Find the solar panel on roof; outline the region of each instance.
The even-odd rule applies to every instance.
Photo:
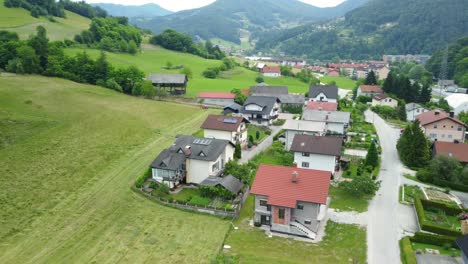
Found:
[[[235,124],[237,123],[237,119],[230,118],[227,118],[223,119],[223,121],[224,123]]]

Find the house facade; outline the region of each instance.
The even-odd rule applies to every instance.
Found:
[[[321,136],[326,134],[327,130],[327,126],[325,122],[321,122],[298,120],[292,120],[288,119],[283,126],[283,128],[285,131],[285,149],[289,151],[294,139],[295,135],[314,135]]]
[[[303,111],[302,120],[309,121],[321,122],[325,123],[328,134],[346,135],[348,126],[349,126],[351,116],[349,112],[334,111],[330,111],[312,110],[307,109]]]
[[[323,136],[301,135],[297,134],[294,138],[290,151],[294,152],[294,162],[298,168],[319,170],[328,171],[333,175],[339,170],[339,163],[341,156],[341,150],[343,142],[343,139],[339,137],[329,136]]]
[[[360,85],[357,90],[357,97],[362,96],[372,97],[376,95],[383,94],[383,91],[380,85]]]
[[[386,106],[394,108],[397,107],[398,103],[398,101],[384,94],[378,94],[380,95],[375,95],[372,100],[372,106]]]
[[[250,193],[255,195],[254,222],[269,228],[273,232],[284,233],[314,239],[322,221],[325,219],[329,202],[328,193],[330,181],[330,173],[325,171],[309,170],[291,167],[276,166],[261,164],[258,170]]]
[[[458,93],[456,94],[452,94],[448,96],[445,98],[447,101],[449,105],[455,114],[455,115],[459,115],[462,111],[468,113],[468,94],[462,94]]]
[[[310,86],[308,95],[309,101],[330,102],[334,102],[334,103],[338,102],[338,88],[335,86],[324,86],[320,85],[318,86]]]
[[[425,134],[430,140],[435,141],[453,142],[457,141],[460,142],[464,142],[466,127],[464,123],[457,119],[451,114],[447,114],[447,113],[441,110],[433,110],[420,114],[415,118],[419,120],[421,128]]]
[[[249,121],[242,117],[227,116],[215,115],[209,115],[201,127],[204,131],[204,138],[212,138],[228,140],[234,144],[240,144],[242,147],[247,145],[248,136],[247,135],[247,127],[246,125]]]
[[[255,124],[267,126],[272,124],[275,119],[277,119],[280,107],[280,101],[277,97],[257,96],[249,96],[240,111],[243,117],[250,122]]]
[[[205,105],[212,105],[225,107],[226,106],[234,104],[235,95],[231,93],[216,93],[202,92],[197,96],[198,102],[199,102]]]
[[[429,111],[429,110],[416,103],[409,103],[405,105],[406,114],[407,118],[407,121],[412,122],[414,121],[419,114]]]
[[[199,184],[208,177],[215,177],[221,175],[227,162],[233,160],[234,152],[234,146],[230,141],[210,138],[199,138],[191,136],[178,135],[174,144],[170,147],[162,151],[151,164],[152,172],[152,178],[158,182],[168,185],[171,189],[182,183],[188,183]]]
[[[274,78],[281,77],[281,70],[279,66],[266,66],[261,69],[261,72],[264,77],[272,77]]]

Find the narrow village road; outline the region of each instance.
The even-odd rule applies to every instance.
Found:
[[[396,148],[396,143],[399,137],[399,130],[390,126],[376,114],[368,110],[365,114],[366,120],[374,123],[379,137],[382,150],[382,163],[379,178],[382,182],[380,189],[369,205],[367,235],[367,256],[369,264],[400,263],[400,258],[398,242],[403,232],[403,228],[400,222],[402,210],[398,201],[398,190],[401,179],[402,165],[399,159]]]

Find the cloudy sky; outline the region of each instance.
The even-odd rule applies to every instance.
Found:
[[[177,11],[186,9],[190,9],[204,6],[210,4],[216,0],[85,0],[86,2],[93,3],[100,3],[98,2],[107,3],[111,3],[129,5],[139,5],[147,3],[155,3],[161,6],[166,9],[173,11]],[[300,1],[311,4],[315,6],[324,7],[335,6],[342,2],[346,0],[300,0]]]

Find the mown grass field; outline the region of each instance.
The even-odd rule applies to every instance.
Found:
[[[195,97],[201,92],[229,92],[234,88],[245,89],[256,84],[255,79],[259,74],[255,72],[241,67],[237,67],[230,71],[224,72],[216,79],[208,79],[203,77],[202,73],[206,68],[219,66],[221,62],[217,60],[208,60],[191,54],[175,52],[151,45],[146,44],[142,46],[142,52],[136,55],[111,53],[107,53],[108,60],[116,67],[123,67],[133,65],[139,68],[147,74],[152,73],[179,73],[180,70],[165,70],[166,63],[170,62],[174,65],[184,65],[190,68],[193,73],[193,78],[188,82],[187,97]],[[282,77],[280,78],[264,78],[266,83],[270,85],[281,85],[288,86],[291,93],[304,93],[308,91],[308,85],[290,77]],[[95,59],[99,56],[100,50],[86,49],[87,53]],[[68,55],[73,55],[84,50],[77,48],[65,50]]]
[[[35,33],[37,26],[41,25],[45,27],[48,33],[49,40],[54,40],[73,39],[74,36],[83,30],[88,29],[91,20],[71,12],[66,11],[66,18],[61,18],[55,17],[56,22],[51,22],[45,17],[35,18],[31,16],[29,11],[21,8],[6,8],[4,5],[4,0],[0,0],[0,30],[5,30],[17,32],[21,39],[27,39],[30,35]]]
[[[345,77],[324,76],[323,76],[320,79],[321,82],[326,84],[331,82],[334,81],[339,88],[351,90],[356,87],[356,81],[353,80]]]
[[[196,131],[209,112],[187,105],[158,102],[127,96],[102,88],[74,83],[66,80],[33,76],[1,75],[0,80],[0,217],[0,258],[2,263],[113,263],[120,262],[143,263],[206,263],[217,254],[229,225],[227,221],[210,216],[189,213],[159,205],[131,191],[130,186],[160,151],[172,143],[175,135],[181,133],[190,134]]]

